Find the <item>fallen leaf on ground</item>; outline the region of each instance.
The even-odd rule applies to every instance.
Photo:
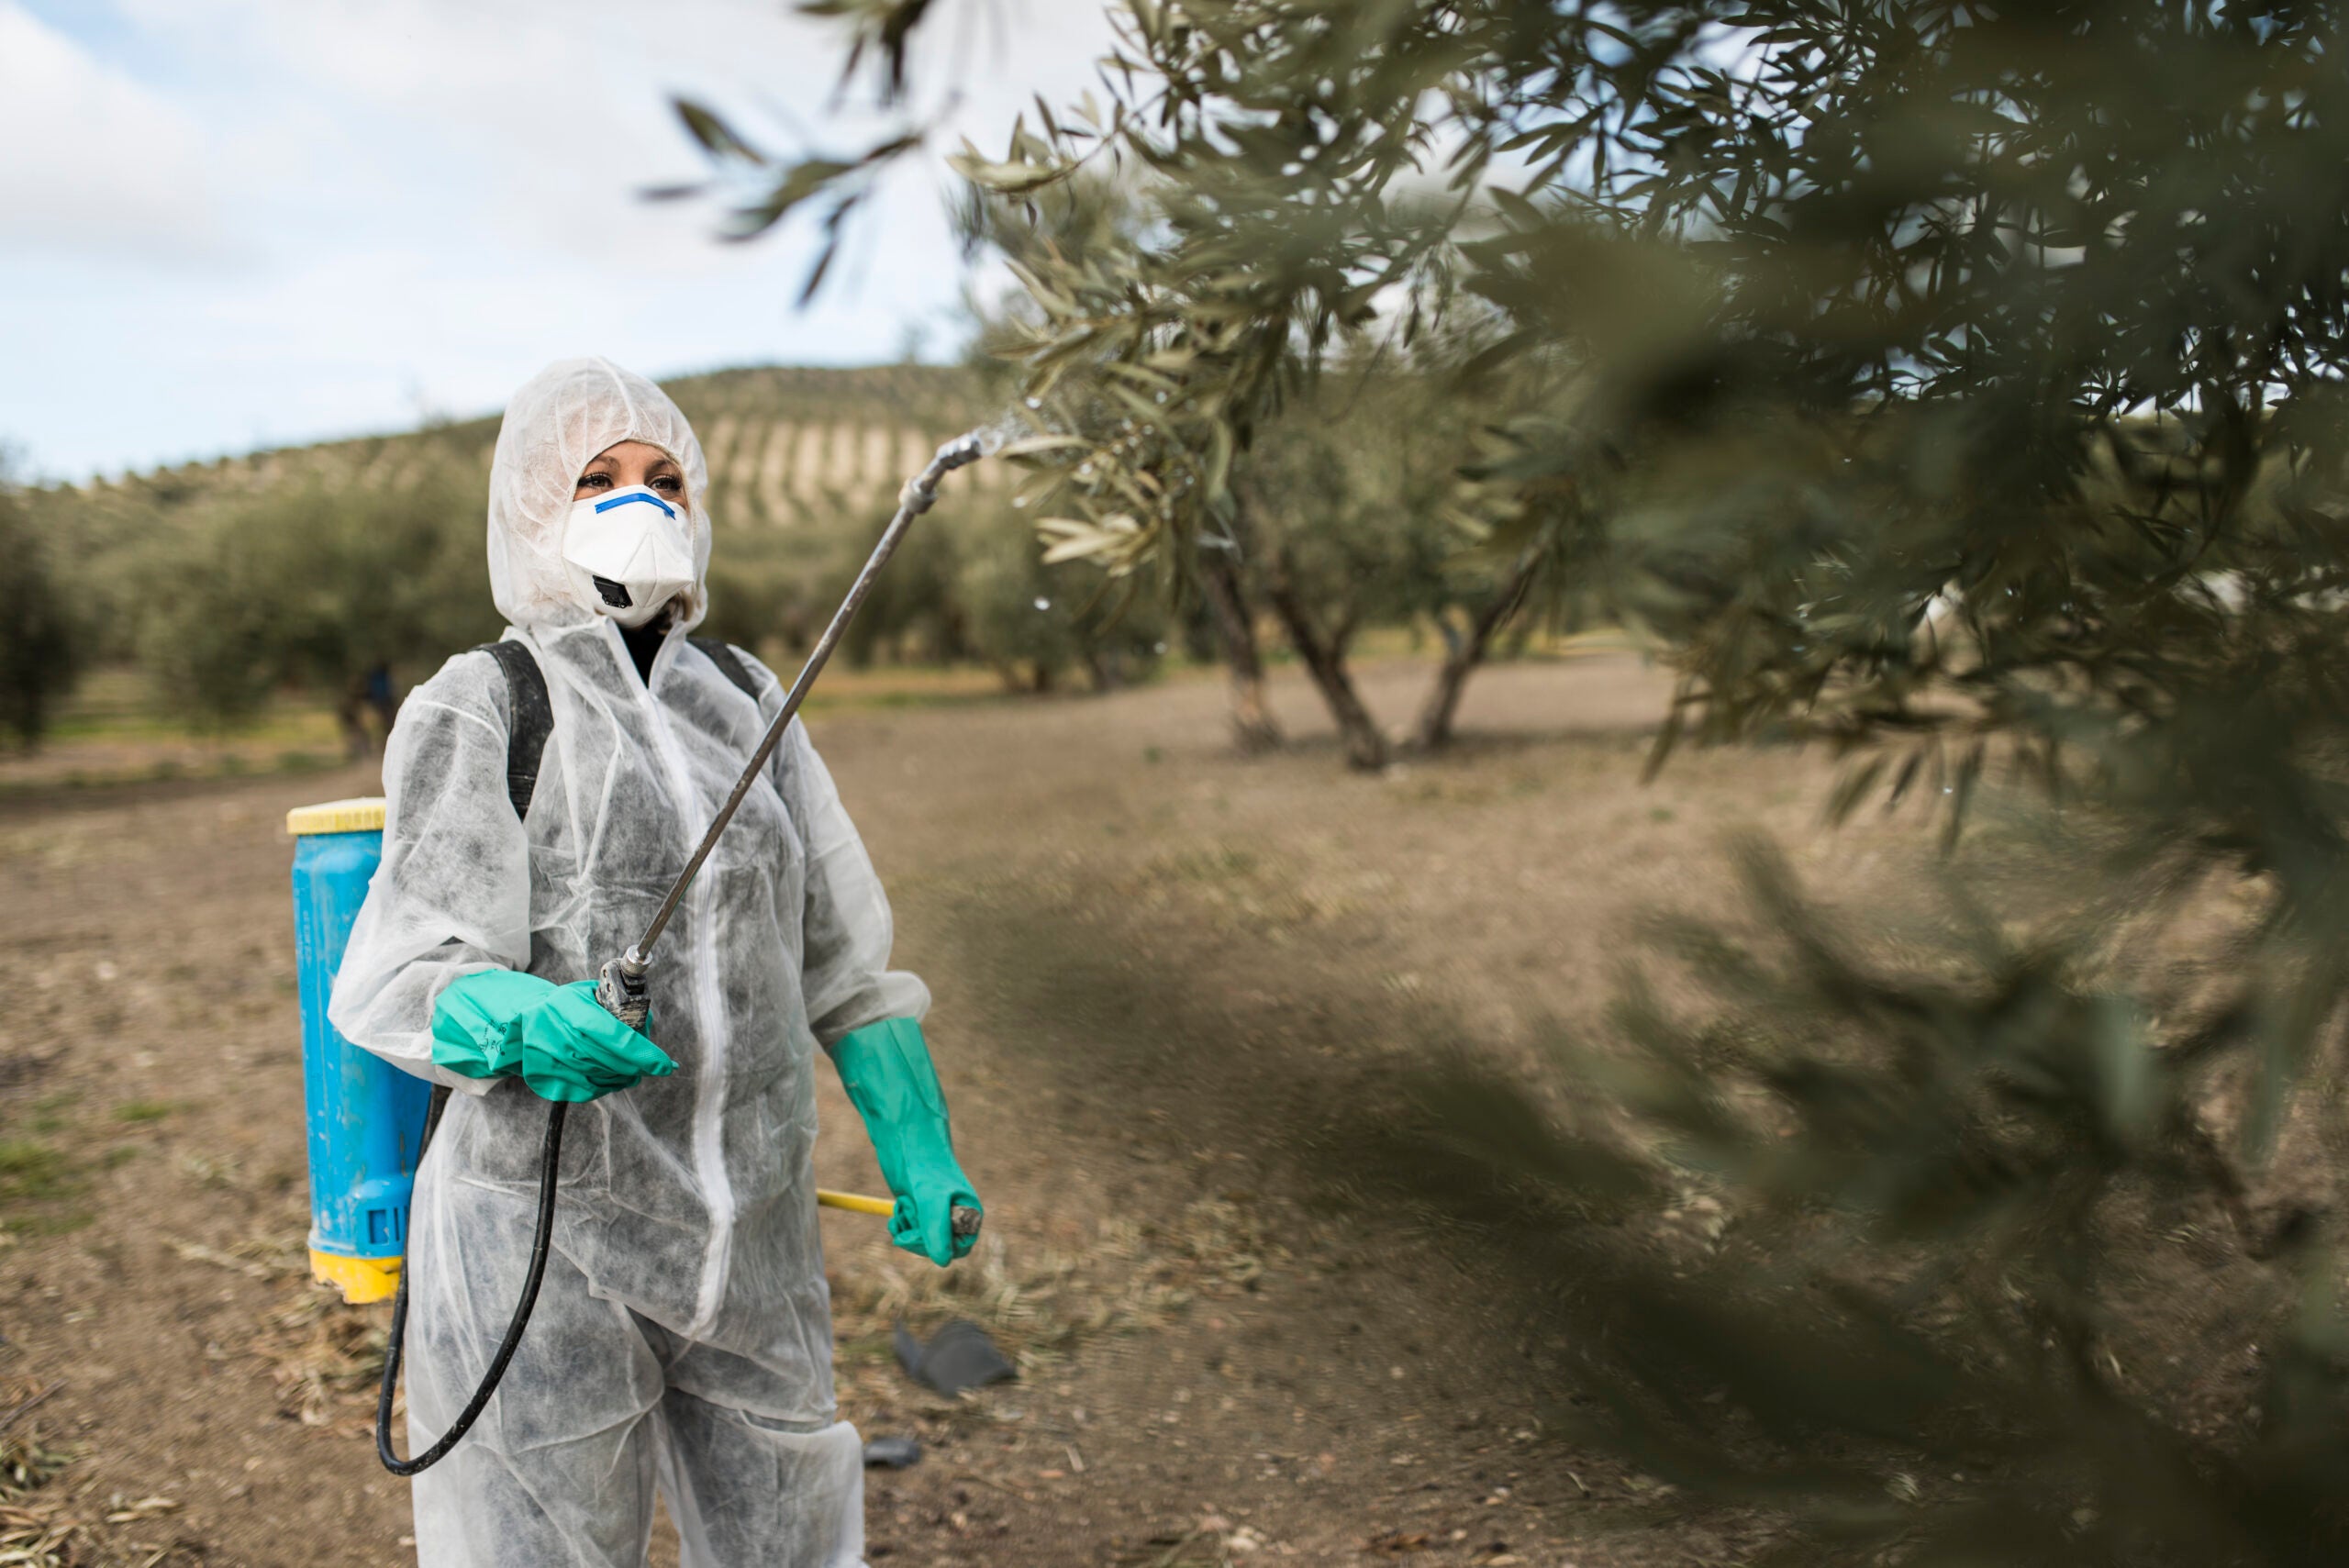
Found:
[[[1364,1542],[1363,1550],[1368,1551],[1398,1554],[1428,1550],[1431,1537],[1425,1531],[1403,1532],[1397,1529],[1375,1533]]]

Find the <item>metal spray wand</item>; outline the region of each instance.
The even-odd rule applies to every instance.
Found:
[[[685,894],[763,768],[843,636],[846,628],[915,520],[934,504],[938,485],[948,473],[974,462],[993,449],[985,430],[973,430],[939,448],[930,463],[900,490],[897,510],[810,654],[727,798],[639,940],[623,955],[607,962],[599,973],[596,999],[608,1012],[633,1029],[642,1029],[651,1001],[646,979],[650,955]],[[952,1219],[955,1235],[976,1235],[982,1217],[977,1210],[957,1207]]]

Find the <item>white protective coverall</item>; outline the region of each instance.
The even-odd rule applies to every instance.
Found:
[[[835,1416],[829,1315],[812,1180],[815,1049],[877,1020],[921,1016],[929,997],[918,978],[888,970],[892,920],[880,882],[818,755],[796,722],[690,889],[653,957],[650,1032],[678,1069],[572,1109],[562,1151],[555,1249],[534,1315],[499,1391],[469,1437],[413,1485],[417,1554],[425,1565],[641,1564],[658,1485],[682,1531],[685,1563],[828,1567],[862,1562],[863,1474],[857,1433]],[[521,1290],[529,1259],[546,1106],[516,1079],[470,1080],[431,1063],[434,998],[456,976],[499,965],[562,983],[588,978],[639,936],[781,702],[781,684],[746,658],[764,693],[754,704],[685,638],[704,612],[710,536],[705,459],[685,417],[657,386],[598,359],[553,364],[516,394],[498,433],[489,489],[488,556],[495,602],[544,672],[554,719],[527,821],[517,821],[507,793],[508,687],[489,654],[459,654],[406,700],[386,748],[384,851],[335,984],[329,1018],[358,1046],[456,1090],[417,1179],[409,1233],[408,1440],[415,1452],[445,1430],[483,1373]],[[614,623],[575,596],[561,539],[580,473],[600,451],[629,439],[660,447],[685,470],[697,584],[642,680]]]

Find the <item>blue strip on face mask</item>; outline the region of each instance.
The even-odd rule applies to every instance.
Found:
[[[652,505],[660,508],[665,515],[674,518],[676,515],[675,509],[651,494],[637,490],[596,503],[594,507],[596,513],[600,514],[620,506],[637,502]]]

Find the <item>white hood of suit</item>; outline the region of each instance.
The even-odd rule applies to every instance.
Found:
[[[594,608],[580,602],[563,559],[564,535],[579,475],[595,457],[622,440],[642,441],[666,452],[684,471],[695,577],[679,627],[688,630],[707,614],[707,572],[711,545],[706,458],[689,423],[667,395],[649,381],[597,357],[558,361],[527,382],[510,399],[498,433],[490,477],[487,519],[487,557],[494,603],[509,622],[523,628],[575,624],[594,618]]]

